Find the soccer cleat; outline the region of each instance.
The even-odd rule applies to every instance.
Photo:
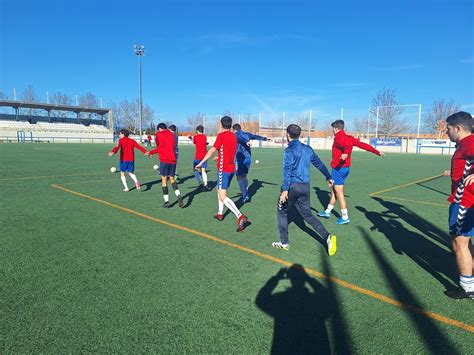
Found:
[[[242,215],[238,218],[237,223],[237,227],[236,231],[239,232],[243,231],[247,226],[248,222],[248,220],[246,216]]]
[[[242,203],[246,203],[250,202],[250,196],[248,194],[244,194],[246,195],[242,196]]]
[[[214,219],[218,219],[216,220],[221,221],[223,220],[223,215],[222,214],[218,214],[214,216]]]
[[[337,225],[341,225],[348,224],[350,223],[350,219],[349,218],[345,219],[344,219],[341,217],[340,216],[336,222]]]
[[[330,213],[328,213],[325,211],[321,211],[317,213],[317,216],[325,218],[330,218]]]
[[[136,185],[135,183],[136,188],[138,191],[141,190],[141,184],[137,181]]]
[[[333,256],[336,253],[337,249],[337,243],[336,245],[337,240],[336,236],[332,234],[331,233],[328,237],[327,242],[327,249],[329,256]]]
[[[447,291],[445,293],[447,296],[451,298],[460,300],[461,299],[474,299],[474,292],[468,292],[461,288],[458,288],[458,289]]]
[[[124,188],[123,190],[124,192],[128,192],[131,191],[127,188]]]
[[[169,208],[170,206],[169,202],[167,201],[163,204],[163,208]]]
[[[179,207],[182,208],[184,207],[183,199],[182,199],[181,195],[178,195],[177,198]]]
[[[272,247],[285,250],[289,250],[289,244],[284,244],[280,242],[273,242],[272,245]]]

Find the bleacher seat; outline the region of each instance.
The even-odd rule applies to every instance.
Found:
[[[81,124],[65,123],[57,123],[41,122],[37,122],[36,127],[34,128],[39,129],[38,128],[44,131],[64,131],[75,132],[79,131],[81,132],[88,131],[87,127]]]
[[[5,129],[19,130],[28,129],[32,129],[33,126],[28,122],[26,121],[18,121],[0,120],[0,128]]]

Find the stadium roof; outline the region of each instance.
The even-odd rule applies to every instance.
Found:
[[[107,114],[111,110],[108,108],[91,108],[79,106],[59,105],[55,104],[41,103],[20,101],[4,100],[0,100],[0,106],[19,108],[38,109],[42,109],[48,111],[54,110],[76,112],[74,113],[84,112],[93,113],[101,115]]]

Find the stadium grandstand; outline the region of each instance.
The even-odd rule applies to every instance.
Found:
[[[78,106],[58,105],[54,104],[4,100],[0,100],[0,107],[11,108],[13,113],[9,114],[4,112],[0,113],[0,142],[72,142],[109,143],[114,141],[113,130],[112,113],[111,109],[105,108],[94,108]],[[22,110],[31,114],[20,114]],[[71,112],[77,117],[70,117]],[[45,114],[41,115],[42,110]]]

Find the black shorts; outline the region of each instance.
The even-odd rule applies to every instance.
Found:
[[[176,164],[168,163],[164,163],[160,162],[160,170],[161,176],[175,176],[176,168]]]

